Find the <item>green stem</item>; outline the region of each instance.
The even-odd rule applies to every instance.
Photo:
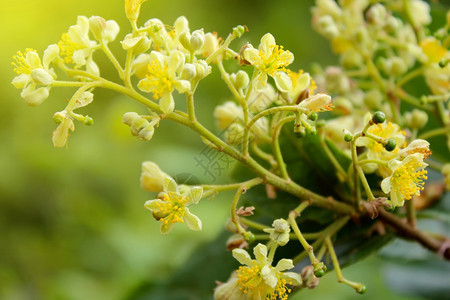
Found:
[[[405,205],[406,207],[406,215],[408,223],[414,228],[416,227],[416,222],[417,224],[416,217],[416,211],[414,206],[413,197],[410,201],[406,201]]]
[[[305,238],[302,234],[298,226],[296,220],[297,215],[298,217],[298,212],[292,210],[289,214],[289,222],[291,227],[296,235],[297,238],[309,256],[311,261],[312,265],[315,266],[319,263],[319,261],[315,256],[313,247],[307,242]]]
[[[366,288],[363,284],[347,280],[343,275],[340,267],[339,262],[337,257],[332,243],[330,237],[325,237],[324,242],[327,248],[334,266],[334,267],[337,277],[338,282],[343,283],[350,286],[355,289],[358,293],[364,293]]]
[[[188,114],[189,120],[193,122],[196,122],[197,120],[195,113],[195,106],[193,94],[191,92],[187,92],[189,93],[186,93],[187,100]]]
[[[123,81],[124,81],[125,86],[131,89],[132,89],[131,78],[131,73],[133,57],[133,49],[128,49],[126,56],[125,69]]]
[[[246,184],[248,184],[260,178],[253,178],[253,179],[243,182],[235,183],[231,184],[219,185],[202,185],[200,186],[204,188],[202,189],[214,190],[218,192],[225,191],[233,190],[237,189]]]
[[[237,205],[241,195],[247,191],[250,188],[261,183],[263,179],[259,178],[255,178],[255,179],[250,180],[241,185],[237,191],[233,199],[231,207],[231,219],[234,224],[235,224],[237,231],[239,234],[243,234],[246,232],[239,222],[239,218],[236,213],[237,209]]]
[[[320,134],[320,142],[325,153],[337,171],[338,175],[338,179],[342,182],[347,180],[347,174],[343,169],[339,162],[338,162],[336,158],[329,148],[325,140],[325,138],[324,134]]]
[[[320,232],[321,236],[317,238],[315,242],[311,245],[314,249],[320,246],[325,238],[327,237],[331,237],[332,236],[337,232],[350,220],[350,216],[345,216],[335,221],[322,231]],[[297,255],[293,260],[294,264],[296,264],[302,260],[308,255],[307,251],[305,251]]]
[[[426,139],[424,140],[440,135],[445,135],[449,133],[450,133],[450,126],[446,127],[442,127],[431,130],[424,133],[418,136],[418,139]]]
[[[278,164],[279,169],[281,173],[282,178],[283,178],[289,182],[290,178],[287,171],[286,164],[283,159],[280,147],[279,140],[279,136],[281,132],[283,125],[294,120],[294,116],[290,116],[285,118],[278,123],[275,128],[274,131],[272,139],[272,147],[274,156]]]
[[[396,86],[397,87],[401,87],[409,81],[418,76],[422,75],[423,71],[423,68],[418,68],[408,73],[403,77],[397,81]]]
[[[273,168],[277,166],[277,163],[273,156],[274,155],[269,154],[265,152],[260,148],[256,142],[252,142],[254,143],[251,143],[251,148],[254,153],[261,158],[267,161]]]
[[[107,44],[103,43],[101,43],[101,48],[106,55],[112,63],[118,72],[121,79],[124,80],[124,71],[120,64],[114,55],[109,48]]]
[[[264,229],[268,229],[272,227],[250,220],[247,218],[240,218],[239,221],[243,224],[249,227],[262,231],[264,231]]]
[[[51,84],[52,87],[80,87],[85,85],[86,83],[87,82],[71,81],[53,81]]]

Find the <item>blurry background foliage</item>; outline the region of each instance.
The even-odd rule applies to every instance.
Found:
[[[199,245],[212,240],[222,229],[228,214],[228,204],[232,195],[224,193],[211,202],[205,201],[193,210],[204,222],[203,232],[195,233],[180,225],[168,236],[162,237],[159,232],[159,225],[143,207],[144,201],[154,196],[140,189],[139,182],[141,161],[153,160],[165,171],[173,176],[191,173],[203,183],[212,181],[196,163],[194,157],[200,155],[203,145],[197,136],[174,124],[163,122],[150,142],[144,143],[132,137],[127,126],[121,123],[122,113],[129,111],[145,112],[143,108],[124,98],[100,89],[95,91],[95,101],[86,109],[95,122],[90,129],[79,124],[69,140],[69,149],[53,149],[51,133],[56,126],[52,119],[53,113],[62,110],[73,91],[53,87],[50,97],[39,108],[28,107],[10,83],[14,75],[10,63],[17,50],[34,47],[41,55],[48,45],[57,42],[70,25],[75,24],[77,15],[97,15],[118,21],[121,28],[117,41],[110,46],[122,62],[124,56],[119,42],[130,29],[124,13],[122,0],[33,0],[11,1],[1,0],[0,29],[2,44],[0,51],[2,97],[0,109],[0,299],[124,299],[144,283],[156,284],[180,267]],[[191,31],[203,27],[206,32],[215,31],[224,38],[236,24],[247,25],[251,31],[233,45],[237,50],[246,40],[257,46],[262,35],[270,31],[279,43],[296,55],[293,69],[309,69],[311,62],[319,62],[324,66],[337,63],[337,59],[330,51],[327,41],[312,31],[310,9],[314,1],[171,0],[150,0],[141,9],[141,23],[154,16],[170,26],[180,14],[189,18]],[[416,299],[409,296],[400,296],[388,290],[386,281],[401,276],[383,265],[380,257],[373,257],[346,270],[346,277],[364,282],[368,289],[365,299]],[[200,120],[216,131],[212,114],[214,106],[228,99],[230,94],[219,79],[218,71],[214,70],[212,75],[201,82],[196,98]],[[316,290],[302,292],[291,298],[298,299],[308,296],[314,299],[362,299],[351,288],[335,284],[335,274],[328,274]],[[117,79],[113,68],[99,51],[95,57],[105,78]],[[228,175],[222,175],[216,183],[229,181]],[[182,108],[184,100],[178,97],[177,105]],[[390,248],[402,249],[398,242]]]

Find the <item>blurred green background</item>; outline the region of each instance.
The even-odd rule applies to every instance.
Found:
[[[123,299],[144,282],[159,282],[180,267],[199,245],[212,240],[222,229],[227,217],[230,194],[222,194],[213,201],[205,201],[191,210],[203,219],[204,231],[196,234],[179,225],[169,236],[159,236],[159,225],[143,207],[143,203],[154,196],[140,189],[139,181],[141,161],[154,160],[165,171],[173,176],[186,177],[187,173],[206,183],[212,180],[196,165],[195,158],[204,147],[199,138],[188,131],[173,124],[163,122],[151,141],[144,143],[132,137],[127,127],[121,123],[122,113],[129,111],[146,112],[143,108],[124,98],[103,90],[95,90],[95,102],[86,109],[95,122],[90,128],[76,122],[76,131],[70,136],[68,149],[53,149],[51,134],[56,126],[52,120],[53,113],[64,109],[66,101],[75,90],[52,88],[50,98],[37,108],[28,107],[10,83],[15,75],[10,64],[12,56],[19,50],[34,48],[41,54],[49,44],[56,43],[69,26],[75,24],[77,15],[97,15],[117,21],[121,27],[117,42],[110,46],[121,62],[124,58],[119,42],[130,29],[123,10],[123,1],[91,0],[33,0],[11,1],[1,0],[0,31],[3,43],[0,52],[2,95],[0,111],[0,299]],[[294,68],[308,69],[311,62],[318,61],[324,65],[336,63],[337,59],[329,51],[328,42],[311,30],[310,8],[313,1],[174,0],[170,1],[152,0],[142,6],[141,21],[156,17],[170,26],[180,14],[189,18],[191,31],[203,27],[205,32],[216,31],[224,38],[235,25],[247,25],[251,31],[235,44],[236,50],[247,40],[258,46],[260,37],[270,31],[280,44],[295,54]],[[383,275],[383,265],[380,258],[373,257],[363,263],[345,270],[348,277],[365,282],[368,289],[365,299],[405,299],[387,290]],[[230,97],[215,69],[213,74],[201,83],[196,99],[201,121],[214,130],[213,107]],[[316,290],[299,293],[293,300],[308,296],[312,299],[344,299],[363,298],[346,286],[336,284],[334,273],[326,276]],[[95,56],[105,77],[117,78],[112,67],[100,52]],[[222,173],[217,182],[229,182],[227,175]],[[177,106],[182,107],[183,99],[178,99]]]

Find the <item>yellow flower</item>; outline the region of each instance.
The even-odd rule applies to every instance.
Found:
[[[89,39],[89,20],[84,16],[78,16],[76,25],[70,26],[68,32],[63,34],[60,41],[57,43],[60,50],[60,53],[63,58],[65,63],[73,63],[77,69],[85,65],[86,65],[86,71],[90,73],[98,76],[100,72],[98,66],[94,61],[92,56],[98,44],[96,42]],[[117,31],[115,34],[119,31],[117,26]]]
[[[168,234],[172,229],[174,224],[178,222],[182,223],[186,222],[186,225],[192,230],[198,231],[202,229],[202,223],[200,219],[189,211],[188,207],[192,204],[196,204],[200,201],[203,191],[202,187],[193,187],[191,188],[178,186],[173,179],[169,177],[164,177],[164,191],[158,194],[158,198],[153,200],[147,200],[144,206],[152,212],[155,219],[161,221],[161,226],[160,230],[162,234]]]
[[[422,153],[416,153],[406,157],[403,161],[393,160],[388,163],[392,171],[392,175],[384,179],[381,184],[382,191],[390,194],[391,201],[393,206],[401,206],[404,204],[404,200],[410,200],[413,195],[420,195],[420,191],[423,190],[424,180],[427,180],[427,171],[423,169],[428,165],[422,161],[424,157]]]
[[[253,250],[256,259],[252,260],[248,252],[242,249],[234,249],[232,253],[234,258],[238,260],[243,265],[236,271],[236,275],[231,277],[228,282],[215,289],[214,300],[223,300],[227,299],[240,300],[258,300],[262,299],[275,300],[279,299],[286,300],[291,290],[288,285],[297,286],[303,284],[299,274],[292,272],[282,272],[294,267],[293,263],[291,259],[281,259],[274,268],[271,264],[273,263],[267,258],[267,247],[262,244],[258,244]]]
[[[264,88],[267,82],[267,76],[270,76],[274,78],[277,88],[282,92],[288,92],[292,87],[292,83],[289,77],[285,72],[285,67],[292,63],[294,59],[294,55],[289,51],[285,51],[282,46],[276,45],[274,37],[269,32],[261,38],[261,42],[258,49],[253,48],[250,44],[243,52],[244,59],[254,66],[257,71],[259,72],[257,88],[260,90]]]
[[[14,72],[18,74],[11,83],[18,89],[22,89],[21,96],[29,106],[36,106],[42,103],[49,96],[50,86],[56,78],[56,74],[52,68],[50,68],[50,64],[58,58],[59,50],[56,45],[50,45],[44,52],[43,58],[42,62],[35,49],[26,49],[24,53],[20,51],[13,57],[14,61],[12,64],[15,67]]]
[[[180,78],[185,62],[184,54],[174,49],[169,56],[165,56],[159,52],[153,50],[150,54],[147,73],[145,78],[138,83],[138,88],[146,92],[152,92],[154,100],[160,100],[160,108],[165,113],[169,113],[173,111],[175,105],[172,93],[176,88],[180,93],[184,93],[191,88],[190,82]]]
[[[147,161],[142,163],[142,171],[140,179],[141,187],[145,190],[151,192],[161,192],[164,188],[164,182],[165,178],[172,178],[162,171],[159,166],[152,162]]]

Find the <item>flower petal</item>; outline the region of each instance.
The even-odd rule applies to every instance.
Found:
[[[261,263],[266,264],[267,262],[267,249],[266,245],[260,243],[256,246],[255,246],[253,250],[256,260]]]
[[[183,218],[185,222],[189,229],[196,231],[198,231],[202,230],[202,221],[195,215],[190,212],[188,208],[185,208],[185,213],[184,218]]]
[[[261,38],[261,42],[259,46],[259,50],[262,50],[266,56],[267,57],[268,57],[272,54],[273,50],[273,48],[276,44],[275,40],[272,34],[268,33],[267,33]]]
[[[281,92],[287,93],[288,92],[292,90],[292,82],[290,78],[285,72],[279,71],[275,73],[273,77],[278,90]]]
[[[248,252],[242,249],[238,249],[240,248],[236,249],[233,249],[232,254],[233,256],[240,264],[249,266],[253,265],[253,262]]]
[[[283,272],[281,271],[292,269],[294,267],[293,262],[291,259],[281,259],[277,264],[275,268],[278,271]]]
[[[177,184],[174,179],[173,179],[169,177],[165,177],[163,187],[164,185],[164,191],[167,192],[178,192]]]
[[[173,112],[175,104],[174,99],[171,92],[166,92],[162,97],[160,100],[159,106],[163,113],[166,114]]]
[[[153,212],[154,211],[160,211],[160,207],[162,207],[166,202],[160,199],[152,199],[154,200],[149,200],[145,202],[144,207]]]
[[[186,203],[186,205],[197,204],[200,200],[202,196],[203,190],[203,188],[202,187],[194,186],[186,191],[185,193],[185,197],[188,197],[188,199]]]
[[[287,283],[290,285],[298,286],[302,284],[302,280],[300,275],[298,273],[292,272],[284,272],[286,273],[282,273],[281,276],[282,279],[286,279]]]
[[[381,182],[381,187],[383,192],[385,193],[389,193],[391,189],[391,185],[390,180],[391,180],[391,176],[390,176],[386,178]]]
[[[275,288],[275,287],[277,283],[277,278],[274,273],[268,265],[265,265],[261,270],[261,276],[263,277],[265,284],[271,287],[271,288]]]

